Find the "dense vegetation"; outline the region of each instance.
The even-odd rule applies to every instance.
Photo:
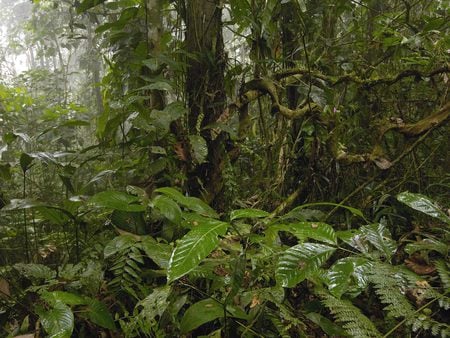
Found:
[[[450,62],[450,5],[441,0],[65,0],[0,0],[0,29],[9,35],[0,41],[0,121],[0,336],[11,337],[400,337],[450,336],[450,277],[449,250],[450,227],[449,86]]]

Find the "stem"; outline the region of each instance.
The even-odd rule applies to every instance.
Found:
[[[23,209],[23,217],[24,229],[25,243],[25,247],[26,263],[30,263],[29,246],[29,241],[28,237],[27,226],[26,209]],[[27,198],[26,197],[26,172],[24,169],[23,174],[23,199]]]

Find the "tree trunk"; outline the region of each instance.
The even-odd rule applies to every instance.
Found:
[[[224,86],[224,78],[225,58],[222,31],[222,9],[219,0],[206,1],[202,0],[188,0],[186,8],[186,48],[189,56],[186,83],[186,89],[189,109],[188,120],[188,129],[189,135],[200,135],[206,140],[208,151],[207,162],[191,166],[188,182],[188,190],[190,194],[203,197],[206,201],[220,207],[220,203],[217,199],[223,187],[222,171],[226,154],[224,145],[229,135],[222,133],[216,136],[211,129],[203,128],[217,121],[224,112],[226,104],[226,98]]]

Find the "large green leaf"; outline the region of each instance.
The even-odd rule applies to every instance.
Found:
[[[43,327],[47,333],[47,337],[52,338],[70,338],[74,327],[74,316],[70,308],[61,301],[56,301],[53,307],[47,311],[40,310],[37,311],[41,321]]]
[[[367,280],[363,277],[368,274],[366,273],[370,266],[369,261],[362,257],[348,257],[337,261],[332,267],[327,270],[326,275],[326,282],[331,294],[338,298],[340,298],[354,283],[357,288],[361,289],[367,285]]]
[[[177,190],[173,188],[167,187],[162,187],[164,188],[159,188],[155,190],[155,191],[163,194],[171,198],[179,204],[191,210],[208,217],[218,218],[217,213],[208,205],[204,202],[198,198],[185,196]]]
[[[152,320],[157,316],[161,317],[164,312],[167,308],[169,304],[167,300],[171,292],[171,287],[167,285],[165,286],[154,289],[152,293],[142,300],[136,305],[136,308],[140,308],[140,314],[147,320]]]
[[[310,276],[319,269],[320,266],[332,255],[336,248],[327,245],[316,243],[301,243],[290,248],[281,254],[278,263],[276,271],[276,277],[277,283],[281,284],[284,287],[293,287],[297,284]]]
[[[91,197],[90,202],[100,207],[124,211],[133,212],[145,211],[146,209],[145,205],[138,204],[139,198],[135,196],[122,192],[118,191],[114,191],[104,191],[97,194]]]
[[[92,323],[107,329],[114,330],[116,328],[114,320],[109,311],[106,305],[98,300],[90,298],[86,298],[86,307],[85,311],[79,313],[86,318]]]
[[[450,218],[437,206],[435,202],[426,196],[416,193],[407,192],[403,192],[397,195],[397,199],[401,202],[416,210],[438,219],[450,225]]]
[[[61,302],[67,305],[79,305],[86,304],[86,298],[82,296],[68,292],[62,291],[55,291],[51,292],[44,292],[41,294],[41,298],[42,298],[51,304],[54,304],[58,302]]]
[[[164,269],[168,269],[169,261],[171,256],[172,248],[170,245],[158,242],[150,236],[145,236],[139,245],[148,257],[152,259],[158,266]]]
[[[207,256],[216,248],[219,242],[218,236],[226,234],[228,223],[210,219],[208,223],[201,224],[195,227],[179,240],[176,247],[172,253],[169,263],[168,272],[168,281],[169,283],[183,276],[192,270]]]
[[[329,225],[325,223],[319,222],[300,222],[298,223],[292,223],[288,225],[292,233],[301,240],[304,240],[308,238],[331,244],[337,244],[337,237],[335,232],[333,228]]]
[[[262,218],[267,217],[270,213],[266,212],[266,211],[258,209],[249,208],[247,209],[243,209],[233,210],[230,215],[230,220],[232,221],[237,219],[246,218]]]
[[[181,321],[180,327],[182,333],[187,333],[206,323],[222,317],[224,316],[224,307],[214,299],[206,299],[198,302],[190,306],[186,311]],[[227,316],[234,317],[242,319],[247,319],[247,315],[240,309],[236,307],[226,306]]]
[[[295,212],[301,209],[306,208],[312,206],[321,206],[319,205],[328,206],[333,206],[337,208],[343,208],[349,211],[354,215],[359,217],[365,220],[365,218],[362,211],[358,209],[344,205],[335,203],[327,202],[317,202],[315,203],[310,203],[299,206],[293,209],[291,212]]]
[[[389,230],[381,223],[376,223],[378,224],[374,224],[361,227],[361,232],[372,245],[384,254],[389,261],[390,259],[397,249],[397,244],[391,237]]]
[[[122,235],[116,237],[109,242],[108,242],[104,248],[104,257],[107,258],[112,256],[117,253],[126,249],[136,244],[136,240],[133,236],[129,235]]]
[[[181,215],[182,213],[180,208],[177,203],[175,203],[173,199],[163,195],[157,195],[152,201],[154,208],[158,209],[162,215],[170,221],[176,224],[180,223],[181,219]]]

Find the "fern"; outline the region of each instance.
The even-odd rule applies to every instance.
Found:
[[[364,315],[359,308],[353,305],[350,301],[336,298],[329,294],[325,293],[321,293],[322,297],[324,298],[322,302],[330,311],[335,317],[337,322],[343,323],[343,327],[348,334],[353,337],[363,338],[366,337],[381,337],[381,334],[374,325],[371,320]]]
[[[435,261],[435,265],[443,286],[445,290],[449,290],[450,288],[450,273],[448,265],[449,264],[442,260]]]
[[[141,296],[146,292],[143,288],[142,273],[140,265],[144,264],[141,252],[139,248],[139,242],[130,236],[118,236],[105,246],[105,258],[111,258],[112,262],[112,266],[109,270],[114,274],[114,278],[109,283],[110,287],[116,292],[124,291],[126,292],[138,300],[142,298]]]
[[[374,268],[369,277],[369,281],[374,285],[376,293],[382,303],[386,305],[385,309],[388,313],[390,317],[397,318],[406,318],[408,323],[415,315],[415,309],[404,295],[404,291],[409,283],[399,270],[392,266],[387,264],[375,263]]]
[[[420,330],[431,330],[431,335],[439,335],[443,337],[450,335],[450,326],[445,323],[439,322],[429,316],[427,311],[427,307],[437,300],[440,307],[448,309],[448,297],[436,291],[429,286],[425,287],[422,295],[423,299],[433,299],[429,302],[418,309],[417,309],[409,302],[404,293],[408,286],[412,286],[417,287],[420,283],[418,278],[414,279],[414,276],[392,265],[376,263],[368,280],[375,286],[375,292],[383,304],[388,305],[384,308],[388,313],[388,315],[394,318],[404,318],[401,322],[388,333],[391,333],[399,326],[404,324],[410,327],[413,332]]]

